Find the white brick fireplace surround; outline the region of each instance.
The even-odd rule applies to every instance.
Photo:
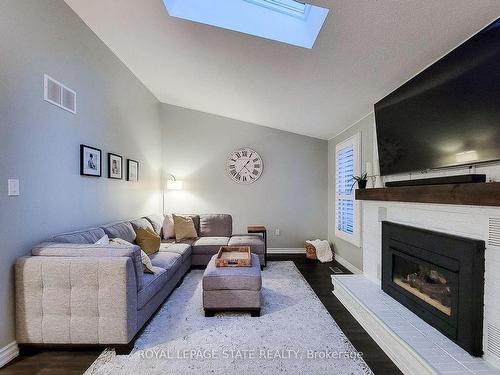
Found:
[[[402,370],[406,373],[433,373],[500,374],[500,343],[500,208],[433,204],[362,201],[362,219],[363,275],[345,276],[333,276],[334,292],[392,359],[396,364],[405,362],[409,365]],[[459,236],[482,240],[486,243],[485,263],[484,330],[483,339],[484,361],[473,357],[379,289],[381,281],[382,229],[382,220]],[[426,346],[435,350],[429,357],[425,355]]]

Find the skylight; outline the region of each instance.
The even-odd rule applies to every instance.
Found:
[[[311,5],[292,0],[244,0],[253,4],[267,8],[274,11],[280,12],[284,14],[299,18],[304,20],[307,18],[308,12],[311,8]]]
[[[306,48],[312,48],[328,14],[328,9],[292,0],[173,0],[163,0],[170,16],[227,29]]]

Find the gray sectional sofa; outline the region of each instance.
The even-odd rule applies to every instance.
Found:
[[[154,268],[155,274],[143,273],[140,248],[135,243],[135,227],[148,227],[161,236],[163,215],[153,215],[130,221],[117,222],[95,228],[57,235],[33,248],[30,256],[20,258],[16,264],[16,330],[17,342],[21,344],[78,344],[117,345],[130,343],[138,332],[192,267],[206,265],[222,245],[248,245],[258,257],[261,265],[265,263],[265,243],[261,237],[252,235],[233,235],[231,215],[193,215],[198,239],[176,243],[174,239],[163,239],[160,250],[150,257]],[[111,238],[121,238],[135,245],[98,245],[94,244],[106,234]]]

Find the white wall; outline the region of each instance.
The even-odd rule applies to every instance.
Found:
[[[356,133],[361,133],[361,168],[364,172],[366,168],[366,162],[373,162],[374,147],[374,114],[371,113],[339,135],[329,140],[328,145],[328,185],[329,189],[328,200],[328,237],[330,242],[333,243],[335,253],[360,270],[363,268],[363,260],[362,247],[358,247],[349,242],[335,236],[335,149],[336,145],[347,139]],[[363,236],[363,228],[361,228],[361,233]],[[363,205],[362,201],[357,204]]]
[[[32,245],[56,233],[105,223],[113,220],[129,218],[160,211],[161,128],[159,124],[159,103],[150,93],[72,11],[62,0],[41,1],[37,0],[1,0],[0,5],[0,178],[0,349],[14,340],[14,315],[13,266],[17,257],[28,253]],[[79,176],[79,147],[81,143],[104,149],[104,161],[109,151],[140,161],[140,183]],[[43,101],[43,76],[45,72],[77,91],[77,116]],[[7,178],[20,178],[21,196],[7,197]],[[103,162],[103,176],[107,175],[107,164]]]
[[[164,128],[164,170],[184,181],[184,191],[166,191],[166,212],[223,213],[233,214],[234,233],[245,233],[248,224],[264,224],[268,227],[269,248],[302,248],[306,239],[327,238],[327,141],[321,140],[169,105],[162,105],[162,120]],[[264,166],[262,177],[251,185],[238,184],[229,179],[225,169],[226,158],[230,152],[241,147],[254,148],[263,158]],[[281,230],[281,236],[273,235],[276,228]]]

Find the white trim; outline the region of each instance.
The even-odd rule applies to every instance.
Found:
[[[361,270],[348,261],[347,260],[336,253],[334,255],[334,260],[336,261],[346,268],[354,274],[363,274],[362,270]]]
[[[267,253],[270,254],[305,254],[305,248],[268,248]]]
[[[13,342],[0,349],[0,368],[1,368],[7,364],[19,355],[19,349],[16,341],[13,341]]]
[[[335,279],[340,276],[332,275],[332,281],[334,288],[333,293],[388,356],[404,374],[419,375],[427,374],[433,375],[438,373],[405,342],[392,331],[375,315],[368,309],[349,291],[345,288],[340,280]]]
[[[334,165],[334,175],[333,173],[334,181],[334,211],[335,223],[334,232],[335,236],[349,242],[357,247],[361,247],[361,205],[360,201],[356,200],[354,196],[354,189],[351,190],[350,195],[339,195],[336,188],[337,182],[337,155],[340,150],[347,147],[352,146],[354,155],[353,164],[353,176],[360,175],[362,172],[362,165],[361,167],[362,155],[361,132],[358,132],[350,137],[339,143],[335,146]],[[337,209],[337,202],[339,199],[352,200],[353,204],[353,234],[346,233],[337,229],[336,221]]]
[[[361,118],[350,125],[343,130],[338,133],[334,136],[326,139],[329,141],[332,140],[337,137],[339,136],[366,118],[371,115],[374,114],[374,110],[372,110]]]

